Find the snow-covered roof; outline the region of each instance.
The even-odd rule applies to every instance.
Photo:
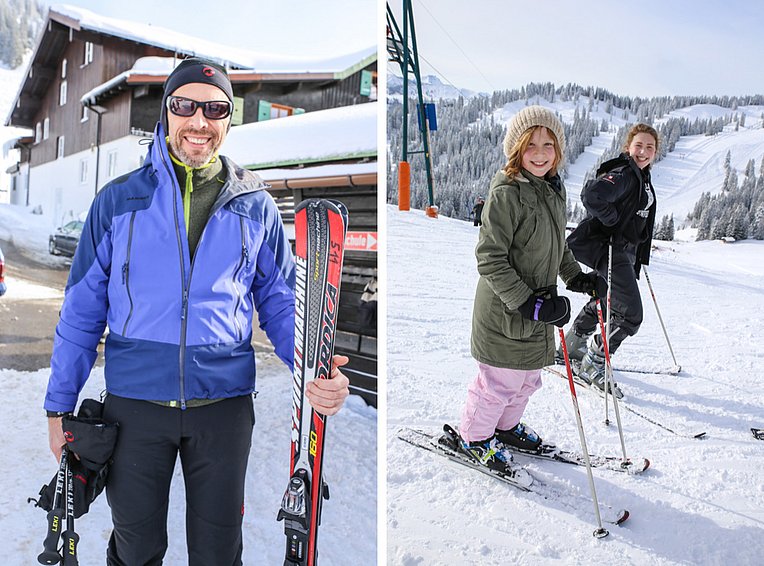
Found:
[[[377,102],[362,104],[306,113],[283,118],[241,125],[231,129],[220,152],[244,167],[255,169],[269,169],[307,163],[323,163],[341,160],[371,158],[377,160]]]
[[[254,70],[262,73],[285,72],[307,73],[326,72],[338,73],[358,63],[360,59],[365,59],[376,55],[376,45],[359,52],[341,55],[327,59],[318,59],[284,56],[271,53],[257,52],[212,42],[180,33],[163,27],[102,16],[82,8],[58,3],[50,8],[49,17],[77,29],[83,29],[169,50],[184,55],[203,57],[218,61],[229,67]]]
[[[83,8],[58,3],[48,10],[48,24],[41,33],[5,123],[30,127],[45,93],[50,87],[50,67],[62,47],[64,40],[61,33],[50,33],[52,22],[73,30],[109,36],[153,47],[174,55],[168,58],[175,63],[188,56],[199,56],[216,61],[228,68],[235,83],[237,73],[246,73],[241,81],[286,80],[293,82],[315,80],[341,80],[377,61],[377,49],[375,45],[359,51],[327,58],[294,57],[237,48],[186,35],[158,26],[101,16]],[[97,96],[115,88],[121,88],[137,72],[136,68],[111,78],[86,94],[81,101],[94,104]],[[148,71],[158,78],[151,82],[161,82],[161,77],[173,69],[166,62]],[[22,97],[26,97],[23,107],[18,104]]]
[[[95,104],[97,97],[127,81],[132,77],[137,75],[157,77],[157,81],[170,74],[179,60],[167,57],[157,57],[153,56],[138,58],[132,68],[117,75],[111,79],[99,85],[82,95],[80,99],[81,103],[86,105]]]
[[[376,57],[376,50],[365,50],[360,52],[322,61],[300,60],[298,64],[296,59],[292,70],[282,65],[279,70],[235,69],[228,70],[232,82],[259,80],[263,81],[272,80],[307,81],[314,80],[341,79],[366,66]],[[119,74],[82,95],[80,99],[81,103],[86,105],[95,104],[98,97],[124,83],[139,82],[161,83],[182,60],[172,57],[147,56],[137,59],[132,68]],[[298,71],[294,69],[307,69],[309,66],[311,70]]]
[[[360,163],[344,163],[293,168],[275,168],[258,170],[257,174],[268,182],[287,180],[298,180],[316,178],[341,177],[374,174],[378,172],[378,165],[376,161]]]

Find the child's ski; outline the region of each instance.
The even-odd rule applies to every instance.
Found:
[[[284,521],[287,540],[284,566],[315,566],[317,562],[317,533],[321,515],[322,500],[329,497],[328,487],[322,479],[322,463],[326,418],[311,408],[305,395],[306,385],[310,380],[330,378],[336,324],[338,311],[345,236],[347,225],[347,209],[339,202],[322,199],[310,199],[300,203],[295,210],[295,245],[296,267],[295,302],[295,354],[293,376],[293,395],[290,480],[277,518]]]

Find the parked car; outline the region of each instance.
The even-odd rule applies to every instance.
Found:
[[[55,230],[57,231],[49,237],[49,253],[53,255],[63,255],[73,257],[77,246],[79,242],[84,224],[82,221],[72,221]]]
[[[4,258],[1,247],[0,249],[0,296],[4,295],[7,289],[6,283],[4,281]]]

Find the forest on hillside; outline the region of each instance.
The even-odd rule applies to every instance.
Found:
[[[683,96],[643,98],[618,96],[604,89],[570,84],[558,87],[551,83],[531,83],[521,88],[495,92],[491,95],[438,100],[438,132],[430,137],[434,184],[437,188],[437,203],[441,215],[468,220],[479,197],[485,198],[492,177],[506,162],[501,144],[507,128],[495,120],[494,113],[509,103],[524,100],[526,105],[536,104],[541,98],[548,101],[573,101],[576,105],[573,122],[564,124],[566,139],[565,164],[570,166],[600,132],[615,132],[611,146],[585,176],[584,182],[594,177],[599,164],[620,154],[630,125],[637,122],[653,124],[670,112],[693,105],[710,104],[730,109],[730,114],[717,118],[693,119],[669,117],[656,126],[661,140],[658,161],[674,149],[681,136],[718,134],[732,122],[736,130],[745,125],[746,114],[736,112],[739,106],[764,105],[764,95],[740,97],[720,96]],[[739,187],[733,169],[728,172],[722,194],[716,196],[704,195],[686,221],[699,229],[698,238],[723,237],[764,239],[764,168],[757,179],[750,165]],[[402,102],[389,98],[387,120],[388,161],[387,182],[387,201],[396,204],[398,187],[397,165],[402,155]],[[411,167],[411,207],[423,209],[429,204],[425,168]],[[410,100],[408,132],[410,151],[422,147],[416,110],[416,100]],[[673,239],[676,221],[667,215],[656,222],[656,239]],[[595,109],[627,121],[627,125],[618,127],[610,120],[591,116]],[[578,223],[584,216],[583,207],[576,205],[568,208],[568,220]],[[410,161],[422,159],[420,155],[411,155]]]
[[[20,65],[26,52],[34,47],[39,32],[44,22],[45,8],[36,0],[0,0],[0,64],[13,69]]]

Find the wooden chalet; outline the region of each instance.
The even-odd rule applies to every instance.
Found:
[[[52,7],[5,125],[32,129],[32,141],[19,140],[16,147],[23,149],[21,162],[10,170],[20,177],[14,181],[11,203],[39,206],[55,225],[68,215],[76,215],[87,209],[95,193],[108,181],[141,165],[146,149],[138,142],[152,132],[159,117],[163,82],[178,60],[191,56],[202,56],[219,62],[230,70],[236,102],[235,124],[242,124],[330,108],[368,102],[376,97],[376,48],[331,60],[319,61],[300,61],[223,46],[153,26],[98,16],[84,9],[67,6]]]

